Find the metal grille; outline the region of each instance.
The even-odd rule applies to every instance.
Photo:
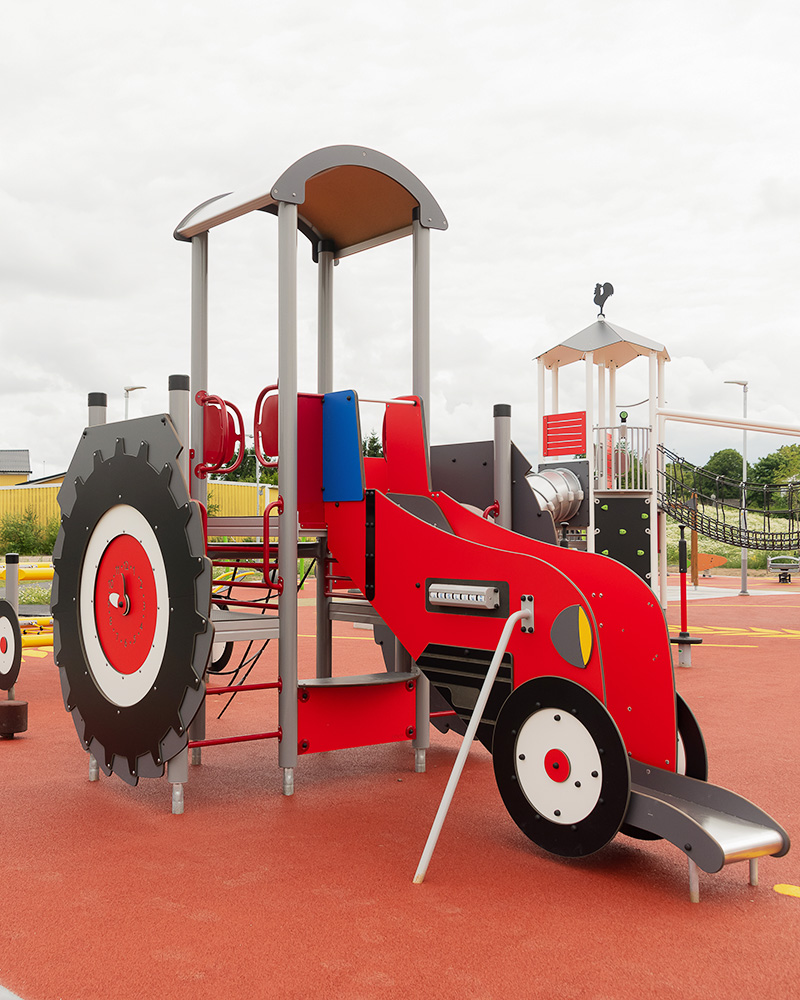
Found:
[[[650,428],[625,425],[617,425],[612,427],[595,427],[594,468],[595,485],[598,490],[629,491],[645,491],[650,488],[648,472]]]

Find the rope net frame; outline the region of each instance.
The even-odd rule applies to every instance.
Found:
[[[800,549],[800,481],[774,485],[752,484],[715,475],[686,461],[660,444],[657,448],[663,457],[663,467],[658,470],[657,500],[659,508],[675,519],[708,537],[739,548],[769,551],[788,551]]]

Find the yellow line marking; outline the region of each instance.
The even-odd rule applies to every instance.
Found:
[[[40,658],[44,658],[52,654],[32,649],[26,649],[22,656],[23,662],[29,657]]]
[[[702,644],[704,648],[758,648],[757,645],[749,644],[713,644],[704,642]]]
[[[775,884],[773,890],[779,893],[790,896],[800,897],[800,886],[790,885],[792,884]]]

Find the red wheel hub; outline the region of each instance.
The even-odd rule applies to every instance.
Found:
[[[554,781],[560,783],[566,781],[569,777],[571,769],[569,760],[565,753],[559,749],[554,748],[548,751],[544,759],[544,765],[547,775]]]
[[[8,643],[6,637],[2,636],[0,639],[0,654],[6,654],[8,647]]]
[[[141,668],[153,644],[157,614],[156,585],[152,568],[146,552],[138,540],[130,535],[122,534],[112,539],[104,551],[97,570],[94,593],[94,611],[98,640],[109,663],[119,674],[132,674]]]

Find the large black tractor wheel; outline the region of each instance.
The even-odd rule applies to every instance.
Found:
[[[599,850],[618,833],[627,809],[630,793],[630,769],[624,743],[615,722],[603,704],[586,689],[569,680],[549,676],[530,680],[514,690],[504,703],[497,720],[493,745],[494,772],[500,793],[512,819],[529,838],[545,850],[564,857],[581,857]]]
[[[205,695],[203,679],[214,638],[210,619],[211,565],[206,556],[201,508],[191,501],[177,459],[182,447],[167,415],[86,428],[59,495],[63,519],[54,552],[53,614],[54,620],[54,657],[60,671],[64,704],[72,716],[83,747],[94,755],[103,771],[135,785],[140,777],[160,777],[165,763],[188,745],[188,727]]]

